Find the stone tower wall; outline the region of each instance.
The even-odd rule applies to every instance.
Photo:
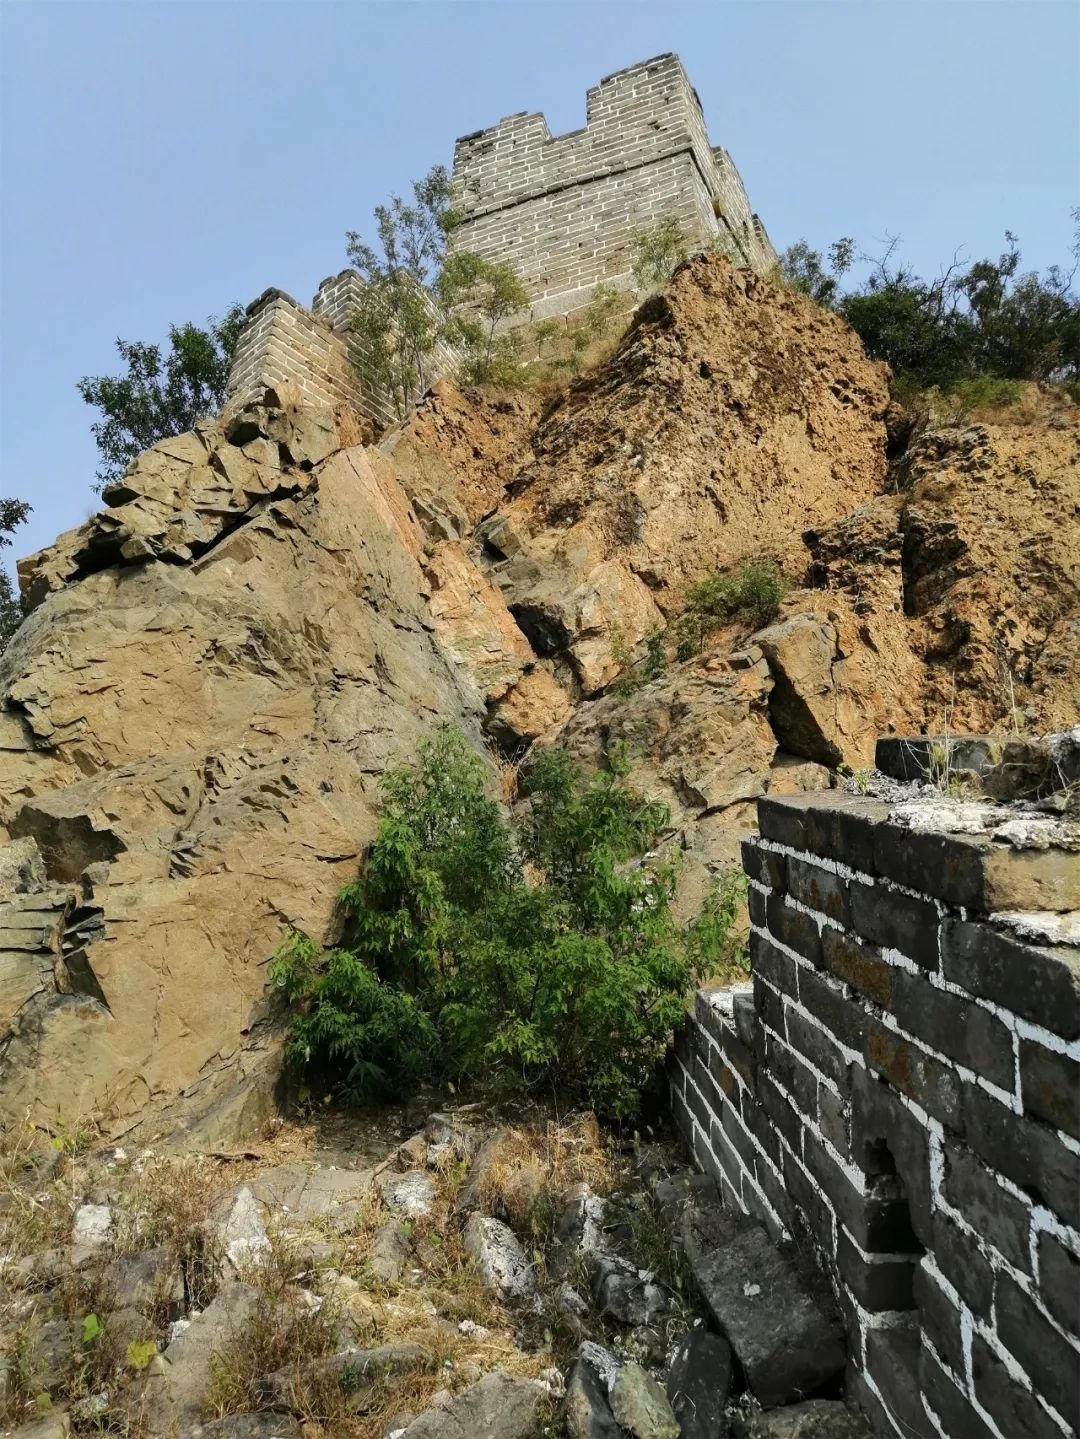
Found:
[[[701,1166],[716,1178],[729,1205],[759,1217],[778,1239],[791,1237],[816,1249],[828,1273],[847,1328],[854,1391],[880,1434],[953,1439],[1048,1439],[1080,1433],[1080,947],[1068,940],[1075,918],[1045,910],[1080,910],[1080,855],[1068,849],[1015,849],[985,838],[904,827],[879,802],[834,794],[759,801],[760,835],[744,842],[744,867],[750,883],[752,985],[701,991],[671,1063],[673,1114]]]
[[[586,127],[554,138],[542,114],[518,114],[456,142],[454,176],[464,221],[455,239],[457,247],[512,264],[534,300],[532,318],[566,313],[585,303],[598,281],[629,285],[634,233],[672,215],[679,220],[690,242],[705,245],[718,236],[747,264],[764,271],[776,258],[763,227],[752,214],[739,174],[724,150],[711,147],[700,103],[676,55],[665,55],[607,77],[588,92]]]

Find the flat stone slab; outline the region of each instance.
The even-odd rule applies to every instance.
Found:
[[[407,1426],[401,1439],[482,1439],[532,1439],[537,1429],[541,1405],[547,1398],[545,1388],[535,1381],[497,1372],[488,1374],[445,1404],[430,1409]]]
[[[1003,912],[1062,912],[1080,908],[1080,826],[1075,821],[984,802],[963,801],[924,790],[909,798],[888,802],[836,791],[795,796],[765,796],[757,804],[761,837],[843,863],[863,873],[887,879],[954,906],[962,906],[979,915]]]
[[[677,1348],[667,1377],[667,1395],[680,1428],[680,1439],[721,1439],[725,1432],[725,1409],[731,1382],[732,1362],[730,1346],[725,1339],[703,1328],[688,1331]]]
[[[784,1404],[810,1393],[843,1369],[847,1350],[838,1318],[827,1305],[826,1296],[813,1293],[793,1264],[773,1243],[760,1223],[713,1206],[688,1209],[684,1217],[683,1234],[688,1261],[702,1296],[742,1366],[751,1390],[765,1407]]]
[[[255,1199],[269,1210],[286,1213],[291,1219],[303,1222],[325,1217],[340,1223],[346,1222],[371,1190],[374,1172],[369,1169],[345,1169],[319,1168],[303,1164],[285,1164],[264,1170],[251,1181],[250,1188]]]

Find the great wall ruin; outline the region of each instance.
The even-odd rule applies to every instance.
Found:
[[[569,315],[586,307],[598,283],[632,288],[631,243],[634,234],[664,218],[675,218],[692,248],[720,241],[727,253],[756,272],[766,272],[777,259],[762,223],[751,208],[739,175],[727,151],[710,145],[701,104],[677,55],[664,55],[607,76],[588,92],[585,127],[553,138],[542,114],[516,114],[456,142],[452,178],[462,223],[453,238],[454,247],[511,265],[529,292],[530,306],[519,322]],[[228,382],[229,403],[238,406],[258,398],[266,388],[294,385],[314,404],[350,404],[381,429],[398,418],[388,399],[359,384],[355,368],[356,342],[350,331],[350,315],[361,280],[352,269],[324,279],[308,309],[281,290],[269,289],[251,303]],[[434,357],[433,378],[452,369],[455,356],[445,345]]]

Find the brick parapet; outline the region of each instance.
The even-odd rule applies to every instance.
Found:
[[[271,288],[258,297],[248,308],[231,367],[225,404],[229,409],[258,398],[266,387],[290,386],[299,391],[307,402],[335,407],[345,404],[359,405],[361,398],[350,368],[345,342],[328,322],[317,317],[283,291]]]
[[[1080,951],[1039,934],[1039,923],[997,916],[995,898],[1031,890],[1031,855],[902,831],[871,801],[848,803],[825,796],[809,801],[761,801],[761,836],[743,846],[752,917],[752,980],[748,986],[700,993],[671,1061],[673,1111],[700,1165],[716,1176],[729,1203],[764,1220],[776,1236],[808,1239],[819,1251],[846,1319],[856,1391],[882,1433],[1002,1436],[1076,1434],[1080,1414]],[[1067,905],[1080,881],[1080,856],[1044,851],[1036,861]],[[910,883],[922,871],[933,884]]]
[[[717,239],[754,269],[768,270],[776,258],[763,227],[752,213],[741,179],[726,152],[710,144],[700,103],[676,55],[664,55],[609,76],[588,92],[586,127],[553,138],[542,114],[518,114],[456,142],[453,177],[464,222],[455,237],[456,246],[513,264],[534,302],[533,319],[575,308],[597,283],[625,279],[631,272],[633,234],[671,215],[677,219],[691,244],[704,246]]]

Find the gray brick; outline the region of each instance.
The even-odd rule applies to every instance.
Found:
[[[1053,1422],[1037,1400],[1012,1378],[1003,1363],[981,1336],[976,1333],[972,1346],[972,1367],[974,1394],[980,1405],[991,1417],[1001,1433],[1009,1439],[1045,1439],[1054,1434]]]
[[[815,965],[822,964],[821,945],[818,922],[809,914],[795,908],[784,896],[773,893],[769,897],[767,903],[768,929],[777,940]]]
[[[931,987],[924,977],[899,969],[894,976],[891,1009],[900,1025],[935,1050],[941,1052],[1003,1089],[1012,1092],[1015,1082],[1015,1065],[1012,1035],[1002,1022],[987,1011],[965,999]]]
[[[1010,1179],[1035,1201],[1044,1204],[1062,1220],[1074,1227],[1080,1227],[1080,1158],[1066,1147],[1053,1131],[1028,1116],[1019,1116],[976,1086],[965,1084],[962,1097],[963,1133],[966,1145],[988,1164]]]
[[[946,921],[941,934],[945,977],[970,993],[993,1001],[1069,1040],[1080,1037],[1080,951],[1062,947],[1046,947],[1025,942],[1007,930],[979,922]]]
[[[972,1227],[1012,1264],[1023,1271],[1030,1271],[1030,1248],[1029,1244],[1030,1210],[1003,1187],[988,1168],[966,1149],[953,1145],[946,1145],[942,1187],[948,1203],[965,1217]]]
[[[1020,1068],[1022,1101],[1025,1112],[1035,1115],[1076,1138],[1080,1138],[1080,1064],[1077,1060],[1022,1037],[1020,1044]]]
[[[895,969],[880,958],[880,952],[848,934],[826,928],[821,935],[825,969],[851,986],[880,1007],[890,1008]]]
[[[787,891],[790,896],[808,907],[837,921],[846,927],[850,924],[848,891],[848,881],[832,872],[798,857],[789,857],[787,861]]]
[[[918,1264],[914,1275],[913,1296],[923,1331],[945,1363],[957,1374],[963,1374],[965,1370],[960,1312],[946,1292],[928,1272],[924,1264]]]
[[[946,1434],[964,1439],[992,1439],[993,1433],[965,1394],[937,1361],[924,1343],[920,1352],[920,1385],[930,1407],[942,1420]],[[963,1374],[963,1366],[956,1366],[956,1373]]]
[[[878,946],[897,950],[925,968],[937,970],[938,962],[938,935],[939,919],[937,909],[930,901],[915,898],[885,884],[871,886],[856,882],[850,886],[850,906],[853,926],[860,936]]]
[[[1038,1264],[1040,1296],[1048,1311],[1072,1334],[1080,1336],[1080,1259],[1066,1248],[1052,1235],[1044,1231],[1038,1237]]]
[[[1080,1426],[1080,1356],[1073,1347],[1044,1316],[1016,1282],[1007,1273],[999,1272],[997,1279],[995,1310],[998,1335],[1004,1345],[1031,1378],[1035,1389],[1075,1428]]]

